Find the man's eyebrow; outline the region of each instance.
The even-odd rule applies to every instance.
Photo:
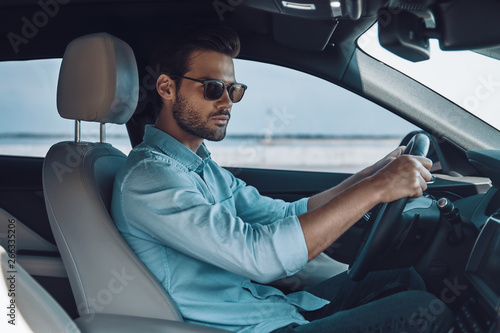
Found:
[[[201,77],[200,80],[216,80],[225,82],[227,84],[232,84],[237,82],[234,80],[230,81],[226,81],[221,79],[213,78],[214,77],[204,76],[206,77]]]

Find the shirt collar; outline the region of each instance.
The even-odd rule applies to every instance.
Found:
[[[165,154],[169,156],[186,167],[191,171],[196,171],[204,166],[206,160],[210,158],[210,153],[203,142],[196,153],[168,134],[156,128],[152,125],[146,125],[144,137],[144,142],[156,148]]]

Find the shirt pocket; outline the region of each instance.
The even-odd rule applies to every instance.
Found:
[[[225,207],[231,212],[233,216],[236,216],[236,210],[234,198],[233,194],[231,192],[229,193],[221,193],[221,195],[216,196],[216,202],[220,203],[221,205]]]
[[[267,299],[271,297],[277,297],[281,299],[286,301],[286,296],[282,292],[275,288],[265,285],[255,284],[248,280],[243,280],[242,288],[251,294],[255,298],[261,300]]]
[[[270,286],[251,283],[249,280],[244,280],[242,284],[242,288],[251,294],[255,299],[264,300],[275,302],[285,302],[305,311],[312,311],[321,308],[330,302],[305,291],[301,291],[286,295],[279,290]]]

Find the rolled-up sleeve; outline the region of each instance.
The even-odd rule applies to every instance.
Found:
[[[299,271],[307,262],[308,253],[301,227],[296,215],[307,208],[307,200],[302,200],[292,204],[288,204],[260,196],[256,190],[238,183],[234,193],[237,205],[242,214],[236,216],[226,207],[220,203],[210,203],[203,195],[189,174],[174,167],[166,167],[166,161],[147,160],[140,163],[131,169],[121,186],[123,211],[128,228],[137,228],[162,244],[184,254],[261,283],[267,283]],[[278,213],[271,214],[273,220],[266,223],[254,223],[261,215],[274,210],[270,208],[280,208]],[[253,202],[253,209],[244,209],[243,205],[251,206]],[[245,222],[245,217],[249,218],[253,223]]]
[[[255,187],[249,186],[240,179],[233,176],[229,171],[225,170],[227,174],[226,177],[230,178],[231,190],[235,197],[236,206],[237,210],[237,214],[247,222],[270,223],[274,222],[277,219],[292,216],[298,216],[307,212],[307,206],[308,198],[303,198],[295,202],[289,203],[279,199],[274,199],[261,195]]]

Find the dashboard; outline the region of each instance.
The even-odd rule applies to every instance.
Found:
[[[500,151],[467,151],[468,159],[476,168],[491,179],[493,185],[477,204],[470,218],[471,222],[482,230],[477,238],[468,260],[465,272],[465,276],[472,291],[469,298],[462,304],[456,316],[456,324],[452,332],[477,332],[496,333],[500,332],[500,171],[498,167],[500,163]]]
[[[488,220],[484,226],[475,244],[466,267],[466,276],[472,287],[472,296],[461,306],[456,318],[456,326],[454,332],[500,332],[500,223],[500,212],[495,212]]]

